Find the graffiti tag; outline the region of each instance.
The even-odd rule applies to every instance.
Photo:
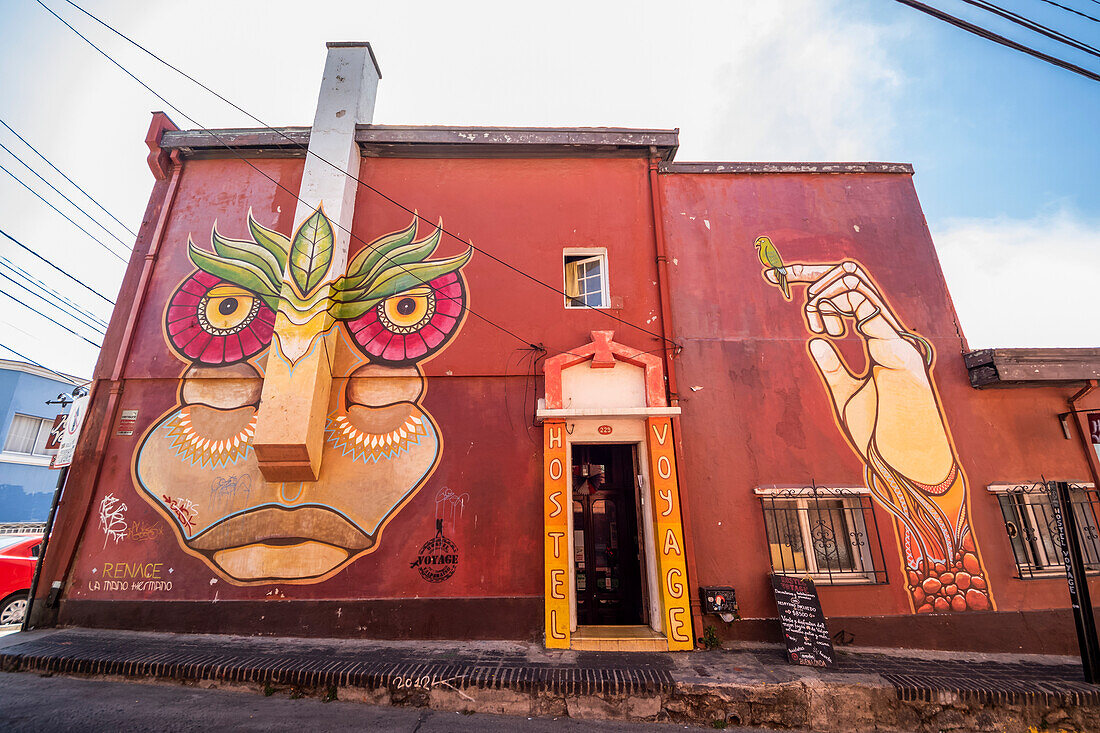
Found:
[[[220,476],[214,478],[211,487],[211,496],[215,499],[226,497],[236,497],[238,493],[243,494],[246,500],[251,491],[251,476],[246,474],[238,476]]]
[[[174,499],[167,495],[162,495],[164,501],[183,526],[189,531],[194,531],[194,524],[197,514],[198,505],[194,504],[190,499],[182,498],[178,498]]]
[[[164,531],[160,522],[152,523],[141,520],[134,520],[131,524],[129,530],[129,540],[137,542],[141,542],[154,540],[164,535]]]
[[[115,497],[111,493],[104,497],[100,504],[99,511],[99,523],[105,535],[104,548],[109,538],[114,540],[116,544],[127,536],[127,524],[125,520],[125,513],[128,509],[127,505]]]

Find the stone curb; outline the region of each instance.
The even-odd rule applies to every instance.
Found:
[[[1084,692],[1053,690],[1047,693],[954,689],[948,679],[943,686],[929,686],[927,677],[917,680],[925,685],[901,687],[887,675],[840,675],[827,679],[813,676],[782,682],[730,683],[677,681],[671,671],[651,668],[511,667],[465,663],[383,663],[326,659],[298,660],[255,655],[167,652],[126,654],[88,651],[68,653],[0,653],[0,671],[170,682],[208,687],[230,687],[271,694],[276,692],[370,703],[495,714],[637,721],[655,721],[708,726],[726,724],[820,731],[876,730],[881,731],[1021,730],[1031,727],[1072,731],[1100,730],[1100,693],[1094,689]]]

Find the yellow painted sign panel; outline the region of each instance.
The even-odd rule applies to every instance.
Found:
[[[568,513],[571,509],[567,480],[567,461],[564,420],[551,420],[544,423],[544,530],[545,564],[545,611],[546,647],[551,648],[570,648],[569,573],[571,569],[568,551]]]
[[[690,650],[694,647],[690,614],[686,565],[671,422],[667,417],[647,418],[647,444],[656,530],[657,561],[665,629],[670,651]]]

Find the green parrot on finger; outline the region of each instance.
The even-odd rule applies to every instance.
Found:
[[[781,255],[768,236],[759,236],[754,243],[760,262],[774,273],[778,284],[787,300],[791,299],[789,284],[787,278],[787,272]]]

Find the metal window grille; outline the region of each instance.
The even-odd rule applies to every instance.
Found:
[[[773,572],[785,575],[810,576],[819,584],[865,583],[886,584],[888,580],[876,517],[869,496],[847,489],[830,489],[813,485],[800,489],[786,489],[760,497]]]
[[[1043,482],[1016,486],[998,494],[1006,531],[1012,547],[1019,578],[1023,579],[1064,573],[1065,563],[1061,550],[1056,520],[1051,506],[1048,485]],[[1079,529],[1079,542],[1082,556],[1087,572],[1100,572],[1100,495],[1095,488],[1078,484],[1070,484],[1071,507]]]

